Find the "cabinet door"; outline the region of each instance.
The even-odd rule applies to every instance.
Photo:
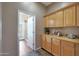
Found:
[[[48,16],[44,17],[44,23],[45,27],[48,27]]]
[[[74,48],[73,47],[63,46],[62,49],[62,56],[74,56]]]
[[[57,14],[53,13],[55,14],[50,15],[48,19],[50,20],[48,20],[49,26],[50,27],[55,27],[56,26],[56,22],[55,15]]]
[[[76,56],[79,56],[79,44],[76,44],[76,48],[75,52]]]
[[[52,54],[58,56],[60,56],[60,40],[59,40],[55,38],[53,39],[52,40]]]
[[[45,19],[45,27],[55,27],[56,25],[56,17],[55,19],[56,14],[51,14],[53,15],[46,16]]]
[[[62,9],[60,12],[59,10],[56,14],[56,26],[59,27],[63,27],[64,25],[64,11]]]
[[[42,35],[42,48],[44,48],[45,50],[46,46],[46,42],[45,35]]]
[[[79,26],[79,4],[77,4],[77,26]]]
[[[46,50],[51,53],[51,37],[48,35],[46,35]]]
[[[55,13],[51,15],[51,19],[52,21],[51,24],[52,22],[52,27],[56,27],[56,13]]]
[[[70,6],[72,7],[69,7],[65,9],[64,10],[64,26],[75,26],[76,25],[75,12],[75,6]]]
[[[75,51],[74,50],[75,46],[74,48],[74,43],[69,42],[65,41],[61,41],[61,55],[64,56],[74,56],[75,55],[74,53]]]

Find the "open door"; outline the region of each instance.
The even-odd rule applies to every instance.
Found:
[[[28,37],[27,41],[27,45],[34,50],[35,48],[35,17],[33,16],[29,16],[27,24],[27,39]]]
[[[23,55],[31,49],[31,51],[35,49],[35,17],[30,15],[28,15],[24,13],[19,11],[19,13],[18,13],[18,18],[19,20],[18,20],[18,41],[17,42],[18,42],[18,45],[17,46],[19,46],[19,49],[18,50],[19,50],[19,55]],[[31,48],[29,49],[29,48]],[[29,49],[29,50],[28,49]]]

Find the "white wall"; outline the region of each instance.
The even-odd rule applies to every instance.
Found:
[[[2,4],[0,2],[0,54],[1,56],[2,48]]]
[[[17,16],[18,12],[17,14],[18,10],[18,9],[26,13],[27,14],[36,16],[36,48],[39,48],[40,46],[40,35],[43,31],[43,17],[45,13],[45,8],[43,7],[44,6],[38,3],[31,2],[25,3],[18,3],[8,2],[4,2],[3,4],[2,2],[3,15],[2,19],[3,18],[2,24],[3,22],[3,32],[2,30],[3,34],[3,38],[2,36],[3,40],[3,43],[2,41],[3,44],[2,43],[3,46],[3,52],[5,53],[9,53],[4,55],[18,55],[17,41],[18,37],[17,39],[18,35],[17,37],[18,23],[18,14]]]

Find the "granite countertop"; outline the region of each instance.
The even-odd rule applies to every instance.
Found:
[[[48,34],[46,34],[44,35],[48,35],[52,37],[52,38],[56,38],[62,40],[68,41],[76,43],[79,43],[79,38],[73,39],[68,38],[64,36],[60,36]]]

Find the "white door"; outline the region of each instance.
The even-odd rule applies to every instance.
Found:
[[[34,49],[34,47],[35,41],[34,43],[35,39],[35,18],[32,16],[31,18],[30,16],[27,22],[27,44],[30,48]]]

